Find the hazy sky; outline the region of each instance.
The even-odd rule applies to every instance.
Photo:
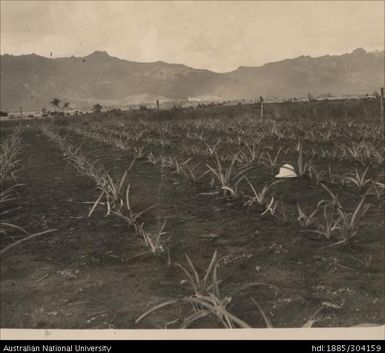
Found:
[[[233,70],[242,65],[253,66],[305,54],[315,56],[349,52],[358,46],[370,51],[384,48],[384,1],[298,1],[210,2],[198,1],[170,2],[78,1],[1,1],[1,53],[24,54],[34,53],[47,56],[52,52],[54,57],[87,55],[95,50],[104,50],[113,56],[135,61],[162,61],[179,63],[198,68],[205,68],[220,72]]]

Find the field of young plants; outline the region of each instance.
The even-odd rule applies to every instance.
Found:
[[[68,118],[67,122],[59,124],[49,121],[26,122],[19,127],[12,123],[2,124],[1,161],[1,327],[6,328],[188,328],[341,327],[384,324],[384,193],[385,189],[383,127],[377,121],[342,118],[325,120],[269,118],[262,120],[250,114],[242,117],[149,120],[97,119]],[[292,164],[298,177],[281,179],[275,177],[284,163]]]

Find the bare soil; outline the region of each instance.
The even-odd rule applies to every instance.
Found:
[[[280,220],[243,207],[242,202],[227,201],[218,195],[209,194],[213,190],[207,185],[191,185],[144,161],[138,161],[129,174],[135,206],[139,209],[158,204],[146,217],[150,219],[167,218],[166,230],[170,237],[171,266],[162,258],[147,254],[142,242],[125,223],[115,217],[104,217],[104,210],[100,209],[92,217],[87,217],[90,205],[85,202],[95,201],[98,195],[93,181],[79,174],[66,161],[59,149],[34,127],[24,129],[21,158],[23,167],[18,174],[18,181],[24,184],[19,191],[21,209],[10,220],[32,232],[48,229],[58,229],[53,233],[30,241],[4,255],[1,261],[1,328],[151,328],[178,327],[177,319],[183,317],[183,308],[176,306],[157,311],[136,325],[135,320],[149,308],[161,302],[190,294],[188,286],[180,282],[186,277],[174,263],[185,263],[184,254],[188,254],[196,266],[203,272],[216,249],[222,260],[218,275],[224,292],[244,283],[258,281],[277,286],[277,292],[267,287],[251,288],[234,298],[228,310],[254,327],[265,327],[264,321],[250,298],[255,298],[276,327],[301,327],[318,308],[323,307],[314,326],[321,327],[351,326],[365,323],[384,324],[384,227],[383,204],[377,200],[367,215],[359,237],[353,248],[324,248],[328,243],[310,233],[303,232],[296,222],[296,207],[288,208],[288,219]],[[71,141],[82,144],[84,151],[93,155],[115,176],[120,176],[132,159],[123,152],[103,144],[72,135]],[[292,206],[297,202],[315,205],[323,191],[315,190],[305,179],[284,180],[277,188],[284,202]],[[256,168],[248,173],[251,180],[273,181],[273,176]],[[360,198],[340,189],[341,201],[356,203]],[[193,327],[220,327],[215,320],[196,321]],[[17,232],[11,232],[1,239],[4,246],[17,238]],[[371,255],[370,266],[365,266],[356,259]]]

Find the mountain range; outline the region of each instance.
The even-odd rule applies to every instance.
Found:
[[[266,64],[262,66],[248,67],[242,66],[232,72],[218,73],[208,70],[196,69],[180,64],[171,64],[160,61],[148,63],[134,62],[113,57],[103,51],[96,51],[84,57],[49,58],[33,54],[17,56],[6,54],[0,56],[1,78],[1,111],[15,110],[22,106],[24,110],[39,110],[44,107],[49,108],[49,102],[54,98],[58,98],[63,102],[69,102],[72,107],[89,107],[96,103],[106,106],[124,106],[129,104],[154,101],[198,99],[206,97],[223,100],[238,99],[255,99],[260,96],[282,98],[306,96],[309,91],[314,95],[328,94],[335,95],[356,95],[375,92],[384,86],[384,51],[368,52],[361,48],[342,55],[327,55],[319,57],[302,56]]]

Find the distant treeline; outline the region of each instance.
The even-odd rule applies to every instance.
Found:
[[[293,119],[298,118],[322,120],[333,119],[374,120],[379,119],[380,105],[379,98],[371,97],[366,98],[354,99],[315,100],[304,102],[290,101],[275,103],[264,103],[264,119]],[[100,120],[116,118],[162,120],[212,118],[238,118],[243,116],[248,117],[260,117],[260,103],[228,105],[223,105],[211,103],[209,104],[204,104],[194,107],[175,107],[168,110],[161,110],[158,112],[154,109],[142,107],[138,110],[122,111],[124,110],[114,109],[99,114],[89,113],[82,117]]]
[[[104,111],[84,113],[79,112],[62,114],[58,114],[53,119],[54,122],[65,125],[74,120],[86,122],[91,121],[135,120],[173,120],[196,119],[232,119],[245,117],[259,119],[261,116],[261,106],[259,102],[254,103],[240,103],[232,105],[227,105],[215,103],[201,104],[194,107],[181,107],[175,106],[170,109],[164,109],[159,111],[155,108],[150,108],[143,105],[140,109],[124,110],[114,108]],[[272,103],[270,102],[264,102],[263,113],[264,119],[275,119],[290,120],[294,119],[335,120],[378,121],[380,118],[380,101],[379,97],[367,97],[363,98],[337,99],[329,99],[305,101],[289,101]],[[3,120],[2,125],[6,125]]]

